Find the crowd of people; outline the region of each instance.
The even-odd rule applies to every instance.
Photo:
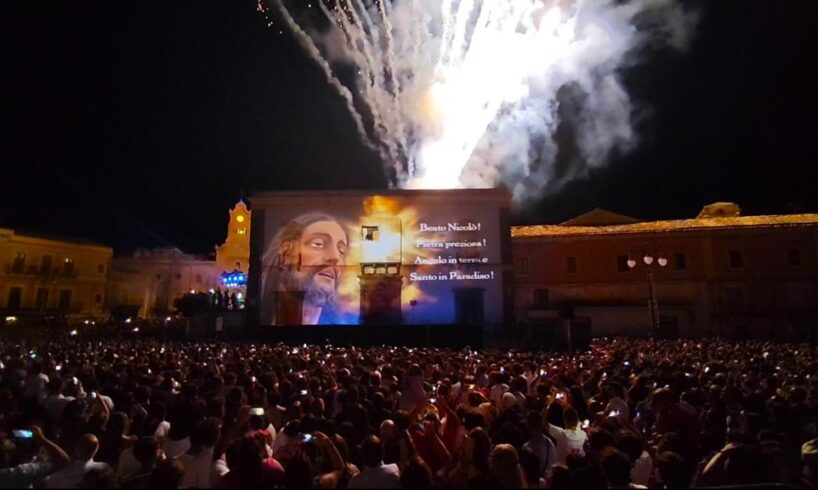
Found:
[[[238,291],[221,290],[219,287],[208,291],[190,291],[175,301],[175,307],[186,316],[191,317],[198,313],[207,311],[211,312],[228,311],[236,311],[244,309],[244,298],[242,293]]]
[[[754,342],[626,339],[597,340],[588,351],[569,353],[391,347],[365,348],[330,346],[203,342],[162,342],[145,339],[91,340],[76,338],[0,341],[0,487],[175,488],[687,488],[759,483],[811,488],[818,486],[818,373],[815,347]]]

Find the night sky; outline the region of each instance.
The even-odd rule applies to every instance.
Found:
[[[315,66],[279,27],[268,28],[253,0],[111,2],[78,0],[66,2],[29,2],[6,18],[5,62],[7,125],[0,197],[0,227],[88,239],[114,246],[119,254],[137,247],[176,246],[187,252],[208,252],[225,238],[227,209],[244,193],[265,189],[384,188],[386,184],[378,157],[361,146],[344,109]],[[705,203],[723,200],[739,202],[746,214],[818,211],[818,1],[717,0],[698,4],[702,17],[689,52],[683,55],[661,50],[645,53],[641,65],[623,72],[624,81],[644,117],[637,124],[641,142],[634,152],[613,158],[608,166],[519,211],[517,223],[558,222],[599,206],[644,219],[693,217]]]

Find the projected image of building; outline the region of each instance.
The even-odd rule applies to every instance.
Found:
[[[379,192],[351,191],[327,192],[284,192],[259,194],[250,199],[253,214],[248,302],[260,325],[377,324],[466,324],[501,325],[504,321],[511,295],[503,291],[510,274],[509,196],[504,190],[478,190],[419,191],[409,190]]]

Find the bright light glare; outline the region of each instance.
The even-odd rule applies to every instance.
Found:
[[[569,23],[560,29],[560,7],[553,7],[541,18],[539,28],[535,25],[533,16],[540,3],[519,1],[503,5],[503,2],[491,2],[483,14],[488,18],[502,14],[492,10],[503,11],[506,16],[484,26],[478,21],[469,47],[462,59],[458,59],[459,45],[453,45],[437,65],[435,73],[438,81],[429,88],[428,100],[431,107],[430,116],[439,120],[429,122],[438,130],[438,136],[427,139],[421,146],[418,162],[420,176],[409,183],[409,187],[440,189],[461,187],[460,175],[479,141],[504,104],[514,104],[530,94],[526,79],[533,76],[545,66],[553,65],[564,55],[575,34]]]
[[[260,0],[259,9],[266,14],[268,4],[278,12],[275,16],[289,29],[295,40],[316,63],[332,89],[342,98],[359,137],[381,157],[393,186],[413,188],[493,187],[502,181],[516,194],[538,193],[556,177],[556,130],[563,117],[558,111],[565,100],[558,92],[569,88],[568,98],[582,99],[576,141],[578,152],[588,167],[603,165],[612,148],[628,149],[634,136],[630,118],[634,108],[620,80],[620,68],[634,60],[627,56],[637,45],[657,40],[683,50],[696,18],[675,0],[585,1],[529,0],[346,0],[333,6],[317,1],[311,7],[325,15],[329,29],[299,24],[308,18],[291,14],[284,0]],[[661,32],[638,32],[636,19],[647,12],[673,36],[669,41]],[[346,85],[334,70],[342,66],[358,76],[354,84]]]

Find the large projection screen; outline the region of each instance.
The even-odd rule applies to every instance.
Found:
[[[372,323],[433,324],[471,323],[498,323],[503,321],[503,273],[507,266],[504,260],[508,231],[502,217],[508,211],[509,199],[506,192],[498,190],[456,190],[452,191],[395,191],[383,193],[349,192],[268,193],[255,196],[250,200],[254,215],[252,269],[256,308],[260,325],[352,325]]]

